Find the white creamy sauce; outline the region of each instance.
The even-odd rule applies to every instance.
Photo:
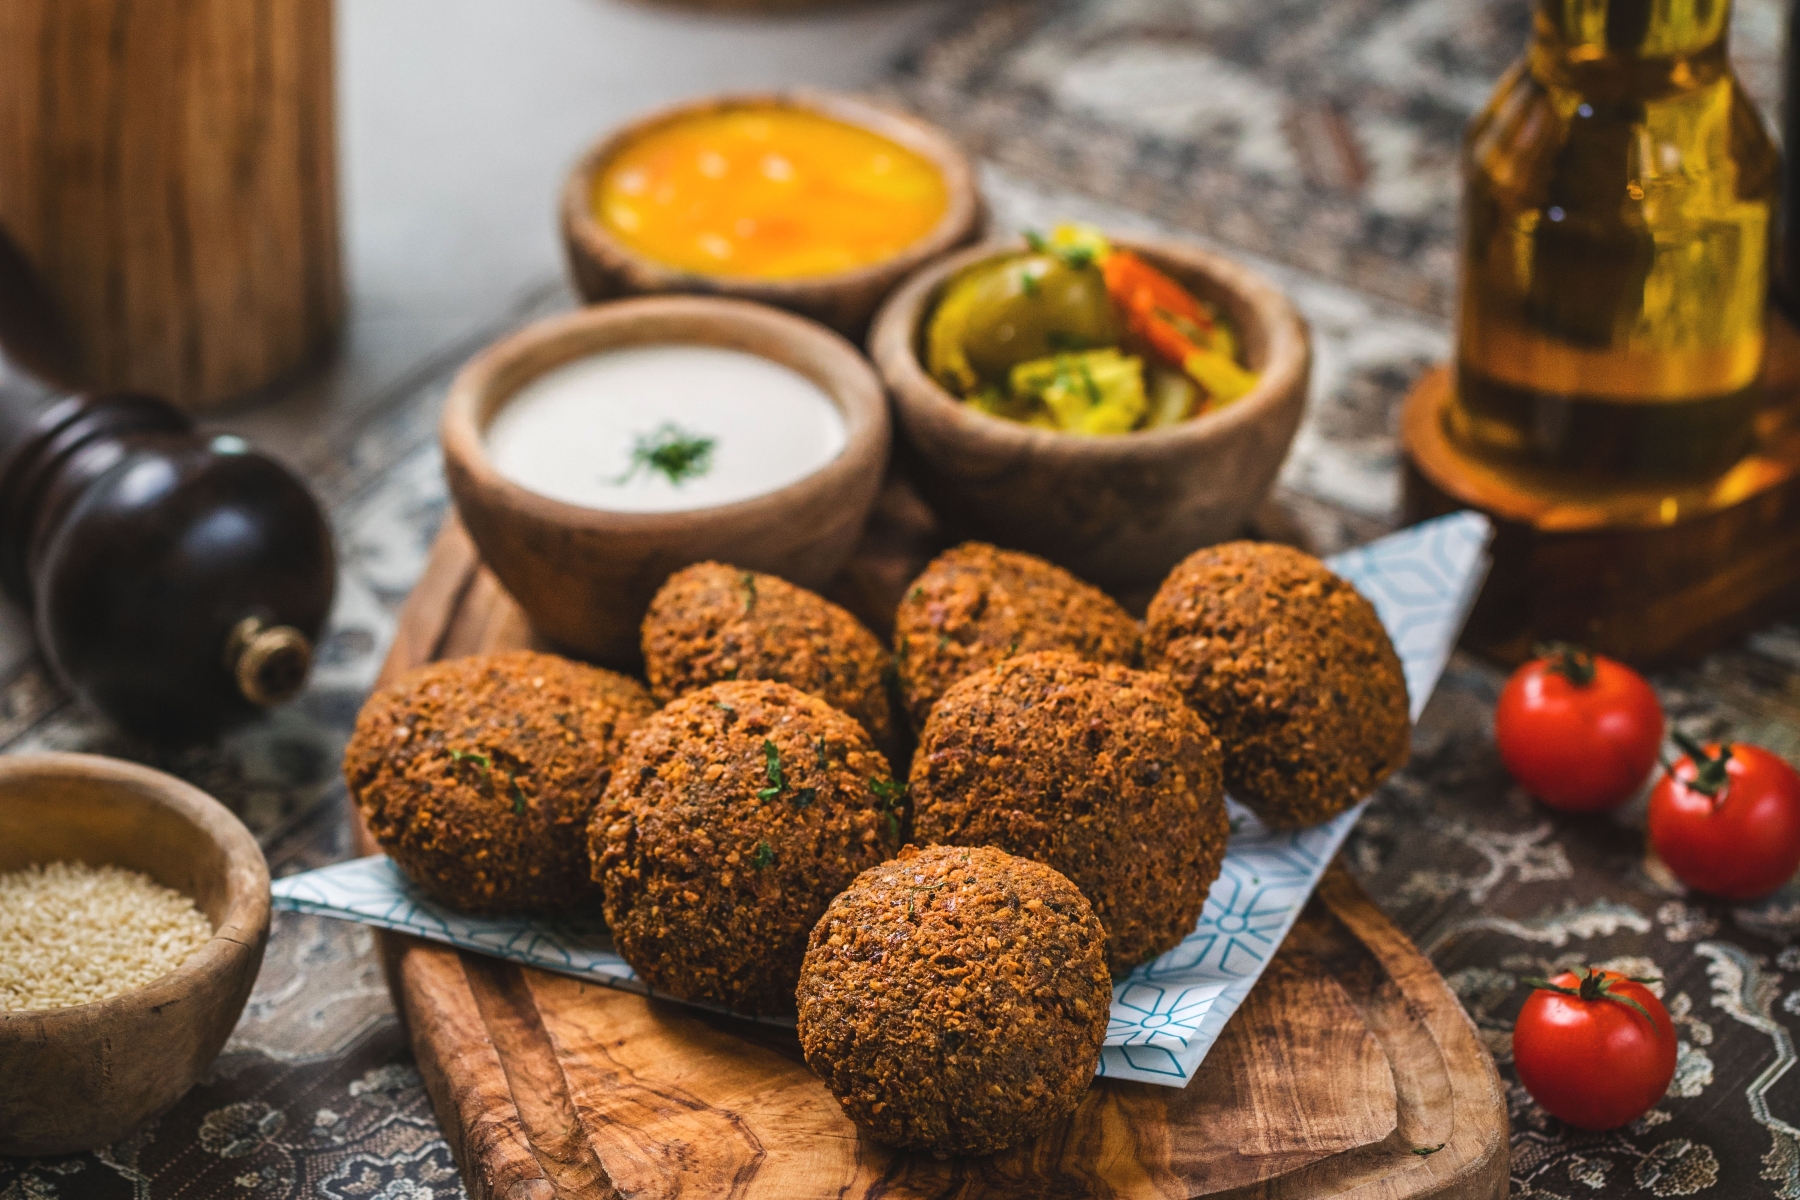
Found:
[[[486,431],[487,453],[502,476],[534,492],[575,505],[618,512],[665,512],[698,509],[741,501],[777,490],[817,471],[841,453],[848,439],[844,419],[825,392],[798,372],[756,355],[716,347],[670,344],[621,349],[581,358],[541,375],[517,392],[497,413]],[[646,461],[646,451],[664,447],[660,460]]]

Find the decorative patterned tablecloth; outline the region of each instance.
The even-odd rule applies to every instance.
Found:
[[[952,23],[897,64],[889,84],[900,97],[964,136],[991,160],[986,185],[1002,223],[1043,226],[1064,215],[1142,229],[1188,229],[1258,254],[1312,323],[1318,351],[1313,403],[1264,527],[1329,554],[1391,529],[1398,517],[1394,424],[1399,400],[1420,369],[1447,353],[1455,137],[1524,40],[1524,0],[973,0]],[[1512,1088],[1514,1192],[1521,1196],[1800,1196],[1800,1081],[1793,1040],[1800,1013],[1800,890],[1744,907],[1693,898],[1644,855],[1641,802],[1610,818],[1562,818],[1525,798],[1501,771],[1489,728],[1501,674],[1459,655],[1417,727],[1413,763],[1377,796],[1343,853],[1364,885],[1432,957],[1466,1004],[1510,1082],[1510,1026],[1525,977],[1584,961],[1658,975],[1682,1039],[1677,1079],[1666,1100],[1631,1128],[1599,1135],[1569,1131]],[[0,1163],[0,1200],[70,1197],[313,1197],[422,1200],[462,1194],[362,927],[278,913],[265,968],[244,1020],[208,1079],[162,1121],[100,1154]],[[35,662],[0,678],[0,744],[10,750],[81,749],[121,755],[172,770],[232,804],[258,832],[278,876],[348,857],[340,750],[446,505],[433,427],[454,355],[384,393],[315,461],[342,555],[340,596],[314,683],[299,702],[218,744],[170,756],[124,740],[67,701]],[[1800,626],[1787,622],[1657,681],[1671,717],[1699,735],[1728,729],[1800,761]],[[1738,0],[1735,46],[1752,93],[1772,108],[1782,12],[1778,0]],[[572,303],[560,279],[549,279],[484,337]]]

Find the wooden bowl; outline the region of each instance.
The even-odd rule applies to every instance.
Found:
[[[191,785],[147,767],[91,755],[39,754],[0,757],[0,871],[58,860],[136,869],[193,898],[215,928],[212,939],[173,971],[136,990],[102,1001],[60,1009],[0,1013],[0,1156],[45,1156],[86,1150],[112,1143],[174,1104],[207,1070],[237,1024],[261,965],[270,922],[270,875],[252,834],[224,806]]]
[[[913,116],[857,96],[814,90],[727,94],[686,102],[656,111],[606,136],[585,154],[568,177],[561,201],[561,225],[573,282],[589,303],[638,294],[689,293],[716,294],[770,304],[814,319],[860,342],[875,311],[891,290],[921,265],[980,236],[986,218],[973,166],[955,142],[939,129]],[[621,241],[594,216],[592,198],[595,178],[620,150],[653,129],[697,114],[772,106],[805,110],[868,129],[925,157],[939,168],[948,190],[949,206],[935,229],[892,259],[850,271],[798,279],[764,280],[693,273],[647,258]]]
[[[1021,246],[1007,241],[981,245],[933,263],[908,280],[884,305],[871,329],[870,350],[895,405],[916,481],[932,505],[969,535],[1043,556],[1098,584],[1121,588],[1156,582],[1194,549],[1240,535],[1251,512],[1270,489],[1299,426],[1312,365],[1309,333],[1293,305],[1267,280],[1235,262],[1193,245],[1112,236],[1113,244],[1133,251],[1230,316],[1240,333],[1248,363],[1262,378],[1249,394],[1221,410],[1169,428],[1110,436],[1086,436],[1034,428],[979,412],[945,390],[926,372],[919,355],[923,328],[948,280],[965,267]]]
[[[890,448],[890,423],[881,385],[866,360],[845,339],[813,322],[757,304],[710,297],[669,296],[619,301],[540,322],[489,347],[464,367],[451,386],[440,427],[446,474],[459,514],[485,562],[547,639],[594,661],[628,667],[639,659],[639,625],[654,593],[672,572],[695,562],[718,559],[818,589],[848,561],[880,486]],[[775,491],[733,504],[669,513],[612,512],[565,503],[528,490],[497,473],[485,449],[484,431],[504,403],[533,378],[579,357],[613,348],[661,343],[715,346],[759,355],[808,377],[830,397],[846,421],[847,442],[839,456],[810,475]]]

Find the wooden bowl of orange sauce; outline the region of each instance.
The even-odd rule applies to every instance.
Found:
[[[986,217],[972,165],[950,137],[920,119],[857,96],[820,91],[719,95],[660,110],[617,130],[592,147],[571,172],[562,197],[561,224],[574,284],[588,303],[643,293],[711,293],[766,303],[813,318],[858,341],[884,298],[915,268],[980,236]]]

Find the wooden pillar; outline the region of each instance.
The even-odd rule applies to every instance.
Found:
[[[204,408],[268,384],[322,352],[338,329],[343,307],[338,225],[334,106],[332,0],[3,0],[0,4],[0,219],[41,273],[71,333],[82,381],[90,386],[151,390],[187,408]]]

